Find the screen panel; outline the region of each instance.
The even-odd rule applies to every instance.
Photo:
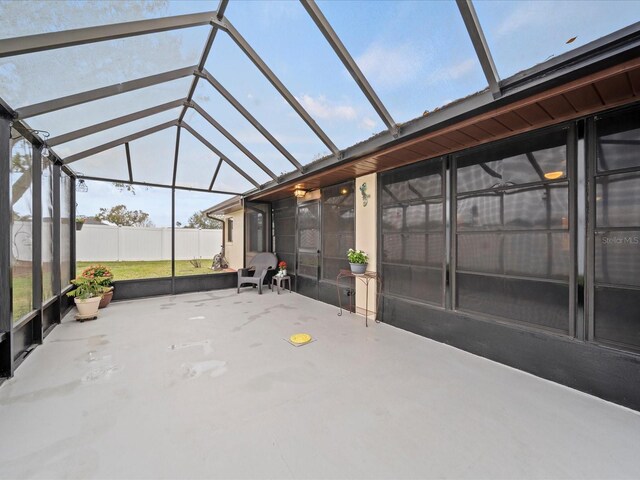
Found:
[[[53,226],[54,218],[54,202],[53,183],[54,179],[53,172],[53,165],[47,158],[43,158],[42,179],[42,192],[41,196],[42,210],[42,301],[46,302],[54,296],[54,274],[53,263],[54,257],[53,252],[54,230]]]
[[[11,244],[12,300],[12,316],[14,323],[33,310],[33,250],[34,246],[33,231],[33,174],[40,175],[40,168],[34,168],[32,145],[18,134],[15,130],[11,130],[11,151],[10,190],[11,220],[10,226]]]
[[[335,281],[340,270],[349,268],[347,257],[347,251],[351,248],[355,248],[355,205],[354,182],[348,182],[322,189],[322,279]]]
[[[638,314],[640,291],[640,177],[640,145],[638,134],[640,130],[640,110],[636,108],[596,118],[596,160],[597,170],[592,180],[596,183],[595,188],[594,269],[593,335],[595,340],[611,344],[629,350],[640,351],[640,318]]]
[[[444,293],[443,264],[445,253],[445,238],[443,200],[442,196],[444,188],[443,162],[440,158],[383,173],[380,178],[381,240],[381,257],[384,294],[408,298],[442,306]]]
[[[567,176],[567,131],[559,129],[546,131],[473,150],[456,156],[456,211],[456,308],[565,333],[569,333],[569,283],[571,260],[569,225],[569,180]],[[518,288],[528,288],[528,292],[520,292]]]

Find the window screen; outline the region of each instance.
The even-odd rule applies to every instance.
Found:
[[[636,109],[600,118],[596,121],[597,137],[595,187],[595,216],[594,245],[595,261],[594,336],[596,340],[613,343],[636,350],[640,350],[640,274],[640,111]]]
[[[233,241],[233,228],[234,222],[231,218],[227,220],[227,241],[230,243],[234,242]]]
[[[45,303],[54,296],[54,276],[53,261],[54,257],[53,250],[54,230],[53,226],[54,216],[54,200],[53,183],[54,179],[53,170],[53,164],[46,158],[42,158],[42,194],[41,196],[42,206],[42,299]]]
[[[73,227],[71,216],[72,208],[71,202],[72,194],[71,189],[73,185],[72,179],[65,173],[61,171],[60,180],[60,269],[61,285],[64,290],[70,283],[71,275],[71,230]]]
[[[33,219],[32,203],[33,199],[33,164],[32,145],[15,131],[11,129],[11,166],[10,175],[11,221],[10,225],[11,245],[12,299],[12,315],[14,323],[33,310],[33,239],[32,235]],[[38,169],[35,174],[39,174]]]
[[[476,150],[456,157],[457,172],[456,205],[456,299],[458,308],[530,324],[563,332],[569,331],[569,299],[570,243],[569,229],[566,130],[559,130],[540,134]]]
[[[266,203],[245,202],[244,216],[245,218],[245,258],[249,261],[258,253],[271,251],[271,205]]]
[[[272,206],[273,210],[274,240],[274,249],[279,261],[286,261],[288,268],[288,274],[291,275],[295,274],[296,256],[296,212],[297,204],[295,196],[273,202]]]
[[[322,279],[335,281],[340,269],[348,269],[349,265],[346,255],[349,248],[355,248],[355,235],[354,231],[355,209],[354,182],[349,182],[322,189]]]
[[[445,237],[443,199],[443,161],[439,158],[382,174],[380,178],[381,232],[381,260],[384,294],[408,298],[442,306],[444,297],[443,266],[445,251]]]

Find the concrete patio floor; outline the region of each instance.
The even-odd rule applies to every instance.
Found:
[[[97,321],[80,324],[68,317],[0,389],[0,478],[548,478],[639,478],[640,472],[640,414],[396,328],[375,323],[365,329],[363,317],[348,314],[338,318],[336,308],[295,294],[267,292],[261,296],[249,288],[239,295],[230,290],[113,303]],[[310,333],[317,341],[297,349],[283,340],[298,332]]]

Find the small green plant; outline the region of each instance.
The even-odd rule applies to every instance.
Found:
[[[109,288],[102,286],[103,277],[90,278],[81,276],[71,280],[71,283],[77,287],[65,295],[83,300],[100,296]]]
[[[194,258],[190,260],[191,265],[195,268],[201,268],[202,264],[201,259],[197,258]]]
[[[347,255],[349,262],[355,264],[364,264],[368,263],[368,255],[364,251],[360,250],[348,249]]]

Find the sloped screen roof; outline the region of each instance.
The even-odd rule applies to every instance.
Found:
[[[345,149],[382,131],[400,136],[403,123],[455,100],[483,90],[499,98],[504,78],[630,25],[640,19],[640,1],[485,1],[472,4],[471,0],[437,1],[221,1],[217,7],[209,1],[138,1],[128,0],[46,1],[0,2],[0,97],[24,127],[50,132],[49,144],[58,158],[80,177],[168,186],[238,195],[271,183],[321,158],[343,156]]]

